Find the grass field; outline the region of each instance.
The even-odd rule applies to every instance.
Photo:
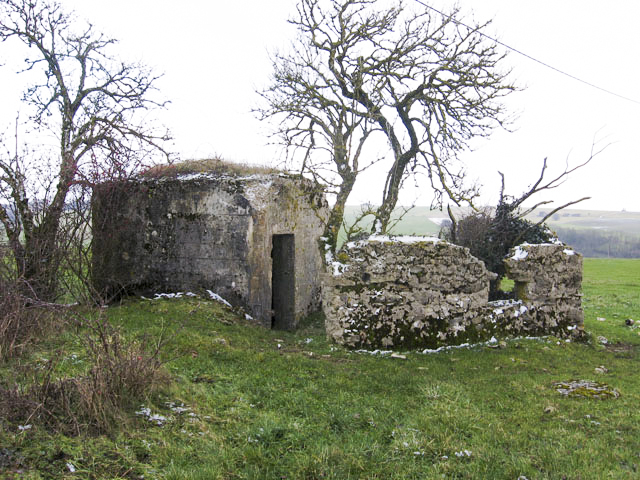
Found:
[[[164,353],[173,382],[143,402],[150,412],[167,418],[160,426],[150,420],[137,405],[123,414],[121,424],[111,436],[69,437],[52,433],[36,425],[28,429],[2,423],[0,469],[8,479],[17,468],[2,462],[9,453],[21,458],[19,478],[272,479],[420,479],[443,478],[495,479],[617,479],[640,478],[640,330],[625,325],[625,318],[640,320],[640,260],[586,260],[584,285],[585,327],[594,339],[588,344],[563,343],[553,338],[508,341],[504,348],[478,347],[428,355],[406,352],[406,359],[350,352],[326,342],[320,318],[311,318],[295,333],[277,332],[251,326],[217,304],[198,299],[134,301],[108,309],[108,316],[130,337],[157,336],[162,328],[175,334]],[[15,378],[21,366],[58,355],[60,376],[82,369],[86,356],[70,333],[51,336],[26,356],[2,366],[0,375],[4,382]],[[567,398],[557,392],[552,383],[579,379],[604,382],[621,393],[617,399]]]

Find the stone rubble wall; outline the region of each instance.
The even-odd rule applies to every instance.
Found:
[[[323,280],[323,305],[328,336],[336,342],[355,348],[398,348],[417,349],[486,341],[495,338],[554,334],[562,338],[582,335],[582,313],[580,305],[580,288],[582,273],[582,257],[565,246],[557,245],[525,245],[514,251],[507,262],[509,270],[523,296],[516,301],[488,302],[489,282],[494,274],[486,270],[484,263],[470,254],[468,249],[429,237],[395,237],[372,236],[367,240],[348,244],[331,265],[332,272],[325,274]]]
[[[552,244],[530,245],[524,244],[513,249],[510,256],[505,259],[505,264],[508,278],[514,280],[516,297],[526,304],[534,305],[538,312],[538,317],[546,323],[541,324],[541,328],[555,328],[554,322],[566,323],[570,326],[577,326],[581,331],[584,318],[581,302],[582,298],[581,287],[582,283],[583,257],[572,249],[562,244]]]

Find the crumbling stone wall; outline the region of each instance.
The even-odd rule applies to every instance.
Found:
[[[193,175],[175,178],[147,178],[100,186],[94,193],[94,214],[93,279],[96,290],[107,295],[119,293],[147,293],[163,291],[210,290],[223,297],[234,306],[240,306],[261,324],[271,327],[272,279],[272,240],[274,235],[293,234],[295,238],[295,321],[320,307],[319,273],[323,270],[323,261],[318,250],[317,241],[323,230],[322,216],[326,214],[326,203],[323,195],[306,180],[281,174],[268,175],[232,176]]]
[[[517,299],[526,304],[535,306],[539,323],[543,319],[546,323],[540,325],[544,330],[557,327],[556,323],[576,327],[581,330],[584,318],[581,302],[582,296],[581,290],[583,263],[582,255],[562,244],[552,244],[532,245],[524,244],[513,249],[510,256],[505,259],[505,264],[508,277],[515,281],[514,291]]]
[[[437,348],[441,346],[485,341],[494,337],[553,334],[562,337],[579,336],[582,331],[582,319],[580,305],[581,256],[562,245],[524,246],[514,252],[508,264],[510,273],[516,280],[521,297],[515,301],[488,302],[489,282],[494,275],[486,270],[484,263],[470,254],[468,249],[433,238],[372,236],[367,240],[348,244],[331,266],[332,271],[323,277],[323,302],[328,336],[339,343],[358,348]]]

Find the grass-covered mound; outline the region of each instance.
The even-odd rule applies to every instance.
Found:
[[[426,355],[408,352],[371,355],[346,351],[326,341],[320,318],[311,318],[295,334],[256,328],[217,303],[198,298],[133,300],[105,311],[110,321],[128,341],[152,351],[161,332],[171,341],[159,351],[170,383],[161,383],[136,404],[122,406],[118,422],[108,434],[84,433],[74,436],[34,422],[17,424],[2,419],[0,437],[0,477],[43,478],[266,479],[426,478],[559,479],[635,478],[640,467],[640,377],[637,373],[640,357],[640,329],[624,320],[640,320],[640,261],[585,260],[585,325],[594,340],[588,344],[566,343],[553,338],[516,341]],[[42,368],[57,358],[54,378],[81,376],[92,359],[81,340],[84,327],[79,326],[51,336],[1,366],[2,385],[30,380],[19,375],[30,367]],[[608,385],[621,396],[603,400],[559,394],[555,383],[586,380]]]
[[[154,166],[148,169],[140,175],[144,178],[174,178],[186,175],[205,174],[215,176],[239,176],[271,174],[281,173],[277,169],[270,167],[245,163],[239,163],[227,161],[220,158],[204,159],[186,160],[168,164],[163,164]]]

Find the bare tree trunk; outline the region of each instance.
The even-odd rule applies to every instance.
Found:
[[[336,252],[339,234],[343,221],[346,203],[356,180],[356,174],[350,173],[351,174],[342,175],[343,182],[337,195],[336,202],[331,210],[328,221],[325,226],[324,234],[323,236],[327,238],[327,243],[330,247],[332,252]]]
[[[402,162],[396,161],[393,168],[388,173],[387,183],[382,202],[376,213],[377,222],[374,222],[373,229],[380,228],[381,233],[386,233],[394,209],[395,209],[398,199],[400,188],[402,183],[402,179],[407,162]]]

